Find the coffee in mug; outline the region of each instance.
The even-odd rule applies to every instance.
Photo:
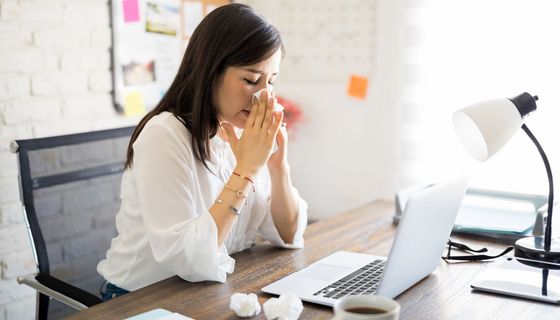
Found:
[[[334,316],[333,320],[397,320],[400,312],[400,305],[395,300],[376,295],[353,295],[342,298],[334,304]]]

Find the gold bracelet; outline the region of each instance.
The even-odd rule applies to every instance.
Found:
[[[240,199],[245,199],[245,204],[249,203],[247,202],[247,198],[248,198],[243,192],[243,190],[241,190],[237,189],[226,183],[225,185],[225,189],[226,188],[234,192],[235,192],[236,196]]]

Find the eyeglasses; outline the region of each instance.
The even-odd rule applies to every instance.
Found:
[[[497,258],[502,256],[510,252],[514,247],[507,247],[504,251],[497,255],[493,255],[493,256],[485,254],[480,254],[488,251],[487,248],[478,249],[473,249],[466,245],[448,240],[447,244],[448,248],[447,255],[441,258],[447,262],[450,260],[467,261],[476,261],[487,260]],[[456,256],[451,256],[451,250],[453,249],[460,250],[465,252],[470,253],[470,255]],[[479,253],[477,254],[471,254],[473,253]]]

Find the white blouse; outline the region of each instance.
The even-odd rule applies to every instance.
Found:
[[[209,210],[231,175],[236,163],[235,157],[228,143],[217,136],[210,140],[210,159],[207,163],[211,172],[195,158],[192,148],[190,134],[183,124],[171,113],[164,112],[150,119],[133,145],[134,153],[133,165],[123,173],[121,189],[121,206],[116,218],[118,236],[113,239],[105,259],[98,264],[97,271],[108,281],[124,289],[132,291],[175,275],[192,282],[207,280],[225,282],[227,273],[233,273],[235,260],[228,255],[252,247],[258,234],[277,246],[288,248],[303,248],[303,234],[307,224],[307,204],[294,189],[295,196],[299,199],[297,230],[292,244],[286,244],[279,235],[271,216],[270,201],[271,184],[267,168],[254,180],[256,192],[249,194],[248,203],[244,205],[224,244],[217,246],[218,236],[216,224]]]

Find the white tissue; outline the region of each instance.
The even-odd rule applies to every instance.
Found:
[[[248,294],[238,293],[234,293],[230,299],[230,309],[234,311],[239,317],[248,317],[256,315],[260,313],[261,307],[258,301],[257,296],[253,293]]]
[[[257,101],[260,101],[260,97],[262,92],[264,91],[268,91],[268,89],[267,88],[263,88],[253,94],[253,97],[256,98]],[[284,109],[284,108],[281,104],[277,103],[275,103],[273,110],[276,111],[283,111]],[[270,91],[269,92],[270,94]]]
[[[300,315],[303,310],[303,305],[301,300],[296,295],[292,294],[285,294],[287,295],[282,295],[278,298],[271,298],[266,301],[263,305],[264,312],[267,320],[277,319],[282,320],[294,320],[298,319]]]

